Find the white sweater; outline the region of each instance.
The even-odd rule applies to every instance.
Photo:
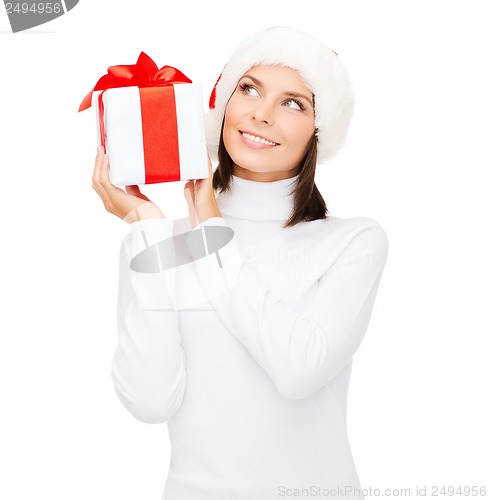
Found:
[[[118,345],[112,362],[112,376],[117,396],[134,417],[146,423],[167,423],[171,446],[171,460],[163,500],[266,500],[291,497],[363,498],[349,443],[346,425],[347,395],[353,356],[366,333],[388,252],[388,237],[376,220],[363,217],[345,219],[332,216],[282,229],[293,205],[292,192],[296,178],[266,183],[233,177],[232,191],[219,194],[217,201],[222,217],[211,218],[192,230],[188,217],[178,220],[156,219],[134,222],[121,248],[118,314]],[[158,273],[140,273],[129,268],[130,259],[155,243],[189,231],[191,236],[206,226],[229,226],[235,233],[231,241],[216,254]]]

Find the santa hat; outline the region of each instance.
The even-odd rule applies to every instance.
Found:
[[[347,71],[339,59],[337,53],[311,36],[292,27],[274,27],[255,34],[243,41],[228,61],[214,87],[209,102],[210,111],[206,114],[206,130],[207,146],[212,157],[216,158],[224,114],[228,102],[243,74],[252,67],[260,64],[281,65],[293,68],[299,72],[305,84],[314,95],[316,134],[318,138],[318,149],[317,162],[320,163],[333,157],[344,144],[354,108],[354,96]]]

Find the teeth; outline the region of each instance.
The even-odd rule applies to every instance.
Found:
[[[254,142],[268,145],[272,146],[277,145],[277,143],[271,142],[266,140],[266,139],[259,137],[257,137],[247,133],[243,133],[242,135],[246,138]]]

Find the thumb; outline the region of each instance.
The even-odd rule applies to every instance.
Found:
[[[188,209],[190,222],[193,229],[198,223],[198,218],[196,209],[195,204],[195,193],[194,180],[186,182],[184,190],[184,195],[188,205]]]
[[[184,195],[189,207],[194,207],[195,192],[194,191],[194,184],[193,180],[189,180],[191,181],[186,182],[184,188]]]

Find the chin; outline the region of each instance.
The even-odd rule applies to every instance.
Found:
[[[262,172],[270,172],[276,170],[275,165],[278,163],[275,161],[271,161],[271,159],[265,157],[267,156],[260,152],[244,152],[246,153],[229,154],[234,164],[240,166],[240,167],[257,173]]]

